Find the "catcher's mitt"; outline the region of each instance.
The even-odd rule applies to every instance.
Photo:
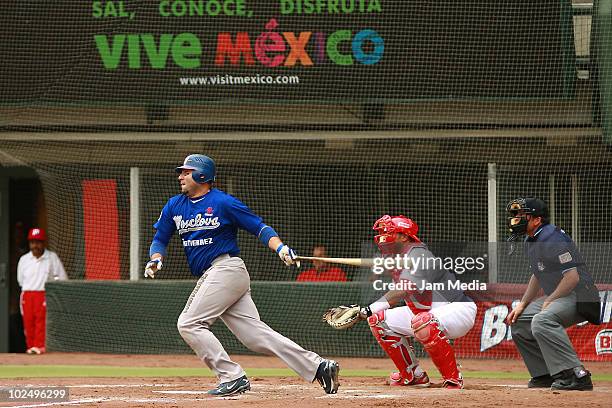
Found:
[[[361,320],[365,319],[365,315],[361,311],[362,308],[358,305],[352,305],[348,306],[339,306],[328,309],[323,315],[323,320],[335,329],[347,329],[351,327]]]

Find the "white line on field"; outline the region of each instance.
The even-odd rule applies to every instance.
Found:
[[[317,399],[327,398],[348,399],[384,399],[401,398],[405,396],[399,394],[388,394],[366,395],[347,395],[335,394],[333,395],[327,395],[315,397]]]
[[[123,398],[118,397],[114,398],[110,398],[109,401],[118,401],[132,403],[145,403],[152,402],[169,403],[173,403],[173,404],[177,403],[177,399],[167,398]]]
[[[80,384],[76,385],[66,385],[70,388],[121,388],[142,387],[166,387],[177,386],[177,384]]]
[[[42,384],[21,384],[20,387],[58,387],[81,388],[126,388],[153,387],[168,387],[177,386],[177,384],[78,384],[70,385],[60,384],[56,385]],[[14,387],[14,384],[0,384],[0,386],[5,387]]]
[[[41,403],[37,404],[27,405],[12,406],[9,408],[25,408],[42,407],[46,407],[60,405],[78,405],[86,403],[96,403],[100,402],[104,400],[104,398],[90,398],[88,399],[84,399],[71,401],[57,402]]]
[[[141,403],[154,402],[167,403],[171,403],[175,404],[179,402],[190,401],[201,401],[199,402],[205,401],[201,399],[189,398],[136,398],[114,397],[103,398],[103,402],[110,401],[116,401],[132,403]]]
[[[185,394],[196,395],[207,394],[207,391],[197,390],[199,391],[193,390],[166,390],[158,391],[154,390],[151,392],[155,393],[166,394]]]
[[[527,388],[527,385],[511,384],[486,384],[487,386],[498,387],[516,388],[518,389],[523,388]]]
[[[204,401],[200,399],[193,399],[183,398],[179,399],[171,398],[133,398],[111,397],[106,397],[102,398],[89,398],[77,400],[61,402],[55,402],[34,404],[26,405],[12,406],[9,408],[36,408],[63,405],[78,405],[92,403],[114,402],[137,403],[163,403],[176,404],[183,401]]]

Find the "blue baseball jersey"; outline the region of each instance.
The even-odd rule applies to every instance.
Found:
[[[593,279],[588,270],[583,258],[572,239],[561,229],[551,224],[546,224],[538,229],[533,237],[526,237],[525,242],[530,265],[530,269],[537,279],[545,294],[549,295],[554,292],[563,277],[564,273],[574,268],[577,270],[581,282],[593,285]]]
[[[168,200],[154,226],[157,230],[154,239],[167,246],[174,231],[179,232],[190,269],[193,275],[200,276],[210,267],[213,260],[221,255],[227,254],[234,257],[240,253],[237,239],[238,227],[256,236],[261,235],[263,228],[270,228],[240,200],[220,190],[214,188],[202,197],[190,198],[182,194],[173,197]]]

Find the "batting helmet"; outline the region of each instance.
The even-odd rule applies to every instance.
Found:
[[[418,230],[418,225],[412,220],[404,215],[394,216],[384,215],[375,222],[372,229],[379,233],[374,238],[375,243],[380,246],[382,244],[395,242],[396,238],[395,233],[401,233],[407,235],[416,242],[421,242],[417,236]]]
[[[542,222],[545,224],[549,223],[549,212],[547,204],[542,200],[535,198],[516,198],[507,205],[506,210],[509,215],[508,218],[508,228],[513,234],[522,235],[526,233],[528,221],[526,215],[530,215],[536,217],[542,217]]]
[[[176,168],[176,172],[180,173],[184,170],[192,170],[191,174],[194,181],[201,184],[209,182],[214,182],[216,179],[216,169],[215,162],[210,157],[199,154],[191,154],[185,158],[183,165]]]
[[[29,242],[30,241],[34,240],[41,241],[46,241],[47,239],[46,234],[44,230],[40,228],[33,228],[29,230],[27,238]]]

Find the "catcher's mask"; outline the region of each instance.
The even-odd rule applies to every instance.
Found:
[[[404,215],[394,216],[384,215],[375,222],[373,226],[373,230],[377,231],[378,235],[373,238],[382,253],[393,253],[396,247],[397,233],[400,233],[408,236],[415,242],[421,242],[417,236],[418,230],[418,225],[412,220]]]
[[[529,215],[535,217],[542,217],[543,224],[547,224],[549,221],[549,217],[547,204],[542,200],[534,198],[516,198],[509,203],[506,208],[506,211],[509,215],[507,219],[507,225],[511,234],[510,240],[513,240],[527,233],[527,226],[529,221],[527,217]]]

